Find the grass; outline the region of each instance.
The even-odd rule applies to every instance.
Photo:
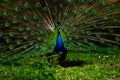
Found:
[[[59,64],[52,65],[47,61],[46,57],[42,57],[38,56],[34,57],[25,57],[21,59],[17,59],[12,61],[8,61],[10,58],[3,59],[1,58],[0,71],[0,80],[105,80],[120,79],[120,55],[119,53],[117,54],[108,55],[108,54],[88,53],[82,53],[76,52],[78,53],[73,52],[69,52],[67,56],[67,58],[65,62],[58,65]],[[3,61],[5,62],[2,62]]]
[[[67,57],[67,61],[65,62],[60,65],[64,67],[56,68],[52,68],[55,69],[56,73],[54,74],[58,75],[56,77],[57,80],[108,80],[118,77],[116,78],[120,78],[120,56],[119,54],[113,55],[96,54],[91,54],[81,53],[76,53],[72,52],[74,53],[69,53]]]

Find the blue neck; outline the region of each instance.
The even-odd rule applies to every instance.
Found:
[[[60,30],[61,26],[59,24],[58,26],[58,30]]]

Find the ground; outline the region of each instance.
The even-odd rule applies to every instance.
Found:
[[[69,55],[68,53],[67,61],[64,63],[60,65],[64,66],[58,69],[59,68],[54,68],[56,69],[56,73],[58,79],[59,77],[59,80],[108,80],[116,78],[116,79],[119,78],[120,78],[120,56],[119,54],[113,55],[96,54],[91,54],[81,53],[70,53]]]
[[[60,64],[51,64],[49,67],[49,62],[45,61],[41,61],[45,59],[43,59],[39,56],[25,57],[21,59],[17,59],[12,61],[6,61],[10,59],[10,58],[6,60],[1,58],[0,62],[1,61],[5,61],[0,64],[0,80],[26,80],[24,79],[29,80],[27,79],[32,80],[120,80],[120,55],[119,53],[113,54],[109,54],[91,53],[72,52],[71,53],[70,51],[67,55],[67,58],[65,62]],[[46,63],[41,63],[44,62]],[[47,78],[42,78],[45,77]]]

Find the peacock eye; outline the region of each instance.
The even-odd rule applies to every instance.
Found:
[[[38,8],[42,7],[41,3],[39,2],[38,1],[35,5],[37,9]]]
[[[29,45],[24,45],[23,47],[25,50],[28,46]]]
[[[92,16],[96,15],[96,11],[94,10],[92,10],[91,13]]]
[[[13,1],[10,0],[3,0],[4,2],[9,3]],[[1,0],[1,1],[2,1],[2,0]]]
[[[26,14],[24,17],[24,20],[28,20],[29,18],[28,14],[27,16]]]
[[[37,33],[35,31],[31,31],[31,36],[33,36]]]
[[[38,15],[34,15],[33,17],[36,21],[37,19],[38,21],[39,17]]]
[[[63,16],[64,17],[66,18],[67,17],[67,13],[64,13]]]
[[[24,31],[24,28],[23,27],[19,27],[19,31]]]
[[[24,4],[25,8],[30,8],[31,7],[29,3],[27,2]]]
[[[28,44],[33,45],[34,43],[34,41],[30,41],[30,43]]]
[[[5,15],[6,17],[10,15],[11,14],[7,11],[5,11],[4,13],[4,17]]]
[[[85,1],[83,0],[77,0],[81,3]]]
[[[83,9],[82,12],[83,14],[87,14],[85,13],[89,12],[85,9]]]
[[[45,11],[47,14],[48,10],[48,7],[44,7],[43,11],[44,9],[44,13]]]
[[[113,22],[116,22],[118,20],[115,18],[111,18],[112,23]]]
[[[40,41],[41,39],[42,38],[38,37],[37,40]]]
[[[17,45],[20,45],[22,42],[22,40],[17,40],[16,44],[17,42]]]
[[[85,31],[83,30],[79,31],[83,34],[85,34]]]
[[[19,7],[15,7],[15,11],[20,12],[21,10],[21,8]]]
[[[6,38],[6,43],[10,43],[11,41],[11,39],[10,38]]]
[[[91,35],[90,31],[87,31],[86,34],[90,36]]]
[[[9,47],[9,50],[13,50],[14,49],[14,45],[12,43]]]
[[[56,12],[53,12],[52,16],[53,14],[53,17],[55,17],[57,16]]]
[[[11,26],[11,23],[9,22],[5,22],[5,27],[7,27]]]
[[[99,6],[103,6],[104,2],[103,4],[103,1],[99,1],[98,4]]]
[[[114,32],[113,29],[108,29],[109,32],[112,33]]]
[[[39,28],[42,26],[39,22],[36,26]]]
[[[0,32],[0,37],[4,36],[3,35],[3,32]]]
[[[120,37],[115,37],[115,41],[120,42]]]
[[[105,16],[100,16],[101,20],[106,20],[108,18]]]
[[[106,42],[104,40],[100,40],[100,43],[103,44]]]
[[[14,37],[14,32],[10,32],[9,35],[10,37]]]
[[[88,2],[89,3],[90,3],[94,0],[87,0]]]
[[[69,26],[69,22],[65,22],[64,26],[66,27]]]
[[[71,5],[72,3],[72,1],[71,0],[67,0],[67,5]]]
[[[98,34],[94,35],[98,38],[100,38],[100,34]]]
[[[29,31],[32,29],[31,26],[27,26],[26,30]]]
[[[79,23],[78,21],[77,21],[76,21],[73,23],[75,26],[80,24]]]
[[[63,7],[63,4],[59,4],[59,9],[63,9],[64,5]]]
[[[111,3],[109,5],[111,9],[113,6],[113,4]]]
[[[89,41],[86,39],[83,40],[85,44],[86,43]]]
[[[75,10],[74,11],[73,9],[72,14],[74,17],[77,13],[77,11]]]
[[[37,49],[41,48],[40,47],[40,45],[38,44],[34,47]]]
[[[39,34],[43,34],[43,31],[39,31]]]
[[[59,0],[51,0],[55,3]]]
[[[86,20],[82,20],[82,23],[83,25],[87,25],[88,21]]]
[[[15,24],[19,23],[19,20],[18,19],[14,19],[12,22]]]
[[[25,40],[28,39],[29,36],[28,35],[24,35],[23,37]]]

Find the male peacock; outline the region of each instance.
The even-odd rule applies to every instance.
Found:
[[[61,34],[65,36],[63,41],[66,48],[70,49],[68,50],[83,51],[103,52],[107,49],[109,52],[109,48],[120,48],[120,9],[119,0],[116,0],[118,4],[110,2],[112,0],[0,0],[0,52],[2,56],[15,55],[22,55],[26,53],[31,52],[32,53],[36,51],[41,52],[45,52],[52,51],[54,50],[52,46],[54,45],[53,36],[51,39],[50,37],[55,31],[58,26],[57,21],[59,20],[61,24]]]

